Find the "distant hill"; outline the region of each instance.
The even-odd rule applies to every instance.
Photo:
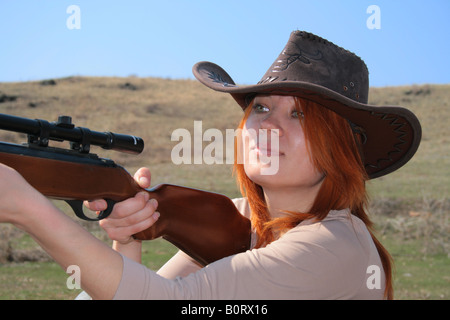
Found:
[[[193,133],[194,121],[202,120],[202,129],[215,128],[222,130],[235,128],[242,114],[240,109],[229,95],[215,92],[192,80],[176,80],[153,78],[70,77],[43,81],[16,83],[0,83],[0,113],[54,121],[60,115],[71,115],[75,125],[89,128],[93,130],[132,134],[142,137],[146,145],[144,152],[139,157],[92,148],[102,157],[108,157],[123,165],[132,173],[140,166],[148,166],[152,171],[154,183],[168,182],[210,190],[238,197],[238,190],[232,177],[230,165],[174,165],[170,159],[171,150],[179,142],[171,141],[171,133],[178,128],[184,128]],[[450,85],[423,85],[417,86],[370,88],[370,103],[378,105],[400,105],[410,109],[419,117],[423,128],[423,140],[415,157],[406,165],[393,174],[369,182],[369,188],[372,198],[416,199],[424,197],[436,199],[448,198],[450,183],[450,146],[449,141]],[[23,142],[26,137],[10,132],[0,131],[0,141]]]

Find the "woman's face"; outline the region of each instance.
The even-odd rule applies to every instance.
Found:
[[[315,186],[322,181],[323,174],[316,171],[309,155],[302,127],[300,121],[308,121],[303,118],[303,113],[296,110],[294,97],[290,96],[274,95],[261,95],[255,97],[253,105],[242,132],[244,137],[249,136],[248,140],[243,143],[243,150],[246,157],[244,161],[244,168],[247,175],[251,180],[265,188],[309,188]],[[267,136],[267,141],[263,138]]]

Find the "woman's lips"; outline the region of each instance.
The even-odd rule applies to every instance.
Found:
[[[262,155],[268,157],[273,156],[271,155],[278,156],[283,156],[284,154],[284,153],[278,150],[274,150],[271,148],[266,148],[254,147],[253,149],[258,155]]]

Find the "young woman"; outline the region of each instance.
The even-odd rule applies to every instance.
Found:
[[[223,69],[209,62],[202,62],[194,66],[194,74],[202,83],[215,90],[230,93],[245,111],[240,126],[245,137],[245,132],[264,130],[275,133],[267,145],[255,139],[244,145],[244,156],[255,152],[257,161],[240,163],[236,156],[235,171],[244,197],[233,201],[240,212],[251,219],[253,234],[251,250],[221,259],[203,268],[180,251],[156,273],[140,265],[140,242],[133,240],[132,235],[149,227],[158,219],[157,203],[144,192],[117,204],[109,218],[100,223],[114,241],[114,251],[108,248],[53,207],[50,202],[31,187],[12,169],[1,166],[0,201],[0,221],[12,223],[30,233],[36,240],[63,268],[76,263],[82,270],[82,287],[92,298],[144,299],[389,299],[393,297],[390,256],[370,231],[372,226],[365,210],[367,202],[365,180],[390,173],[407,162],[416,151],[420,140],[420,126],[414,114],[400,107],[378,107],[367,105],[368,73],[363,61],[351,53],[309,33],[297,31],[292,33],[287,45],[258,85],[238,87]],[[144,188],[150,185],[150,171],[144,168],[136,172],[135,179]],[[278,170],[271,174],[261,174],[268,163],[260,160],[264,157],[278,160]],[[96,201],[87,205],[94,210],[104,210],[104,201]]]

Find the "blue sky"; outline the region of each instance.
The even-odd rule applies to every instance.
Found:
[[[197,61],[207,60],[220,64],[240,85],[257,83],[285,45],[291,31],[299,29],[317,34],[361,56],[368,66],[371,86],[390,86],[432,83],[450,83],[450,0],[319,0],[315,1],[293,0],[185,0],[147,1],[129,0],[125,1],[81,0],[0,0],[0,42],[0,82],[37,80],[70,76],[122,76],[159,77],[177,79],[193,78],[191,68]],[[72,14],[66,12],[69,5],[77,5],[80,10],[80,29],[69,29],[66,23]],[[369,29],[366,23],[373,13],[366,13],[369,5],[376,5],[380,10],[380,29]]]

